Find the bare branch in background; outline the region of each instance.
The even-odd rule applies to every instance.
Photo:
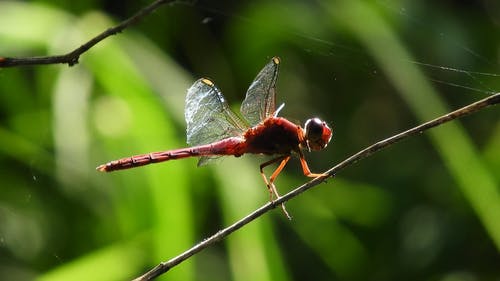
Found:
[[[177,2],[175,0],[158,0],[145,7],[131,17],[123,21],[119,24],[104,31],[76,49],[64,55],[29,57],[22,58],[4,57],[0,57],[0,67],[11,67],[29,65],[62,64],[68,64],[68,66],[72,66],[78,63],[80,56],[101,41],[112,35],[119,33],[130,26],[140,21],[141,19],[155,11],[160,5]]]
[[[338,172],[364,158],[402,140],[422,133],[427,130],[453,120],[476,112],[489,106],[500,103],[500,92],[493,95],[427,122],[408,130],[378,142],[354,154],[330,169],[326,172],[327,176],[316,178],[280,197],[273,202],[269,202],[240,220],[229,226],[219,231],[215,234],[199,243],[181,254],[165,262],[162,262],[133,281],[140,281],[151,280],[161,275],[192,256],[210,246],[222,240],[232,233],[259,217],[271,210],[304,192],[318,185],[330,177],[335,176]]]
[[[371,155],[402,140],[422,133],[427,130],[453,120],[479,111],[489,106],[500,103],[500,92],[486,98],[439,117],[435,119],[393,136],[378,142],[354,154],[325,172],[326,176],[316,178],[298,187],[272,202],[269,202],[233,224],[221,230],[177,256],[165,262],[162,262],[144,274],[133,280],[138,281],[151,280],[161,275],[177,265],[191,257],[197,253],[222,240],[232,233],[251,222],[262,215],[304,192],[318,185],[327,179],[335,176],[338,172],[362,159]],[[164,4],[175,3],[179,0],[157,0],[142,9],[134,15],[115,26],[104,31],[84,44],[69,53],[62,55],[19,58],[7,57],[0,57],[0,67],[11,67],[29,65],[64,64],[71,66],[77,64],[81,55],[103,40],[110,36],[121,32],[130,26],[138,22]]]

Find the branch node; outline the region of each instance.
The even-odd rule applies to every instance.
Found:
[[[63,64],[66,64],[70,67],[79,63],[79,57],[98,43],[110,36],[120,33],[125,29],[138,22],[146,16],[150,14],[164,4],[174,4],[177,0],[157,0],[143,8],[133,16],[121,22],[116,26],[108,28],[87,42],[66,55],[44,56],[25,57],[21,58],[9,57],[0,57],[0,68],[5,67],[11,67],[27,65]]]
[[[79,56],[78,56],[71,58],[68,62],[68,66],[71,67],[79,63]]]

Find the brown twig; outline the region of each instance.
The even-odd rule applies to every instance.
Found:
[[[28,65],[62,64],[68,64],[68,66],[72,66],[78,63],[80,56],[85,52],[101,41],[110,36],[121,32],[128,27],[136,23],[146,16],[150,14],[160,6],[164,4],[176,2],[176,0],[157,0],[142,9],[134,15],[113,27],[109,28],[87,42],[76,49],[64,55],[28,57],[23,58],[5,57],[0,57],[0,67],[10,67]]]
[[[325,176],[316,178],[298,187],[272,202],[269,202],[233,224],[221,230],[177,256],[165,262],[162,262],[144,274],[133,280],[138,281],[151,280],[161,275],[192,256],[208,247],[222,240],[232,233],[271,210],[279,206],[302,193],[318,185],[330,177],[335,176],[338,172],[364,158],[404,139],[421,133],[429,129],[476,112],[486,107],[500,103],[500,93],[498,93],[427,122],[408,130],[378,142],[354,154],[325,172]],[[144,17],[150,14],[163,4],[173,3],[178,0],[157,0],[142,9],[131,17],[123,21],[119,24],[104,31],[76,49],[64,55],[17,58],[11,57],[0,57],[0,67],[10,67],[27,65],[66,64],[72,66],[78,63],[80,56],[101,41],[110,36],[121,32],[125,29],[141,20]]]
[[[338,172],[364,158],[404,139],[421,133],[429,129],[443,124],[447,122],[476,112],[486,107],[500,103],[500,92],[493,95],[427,122],[408,130],[378,142],[354,154],[327,171],[326,176],[316,178],[280,197],[273,202],[269,202],[233,224],[221,230],[179,255],[166,262],[162,262],[144,274],[133,280],[138,281],[151,280],[161,275],[190,257],[217,242],[221,241],[230,234],[271,210],[304,192],[318,185],[330,177],[335,176]]]

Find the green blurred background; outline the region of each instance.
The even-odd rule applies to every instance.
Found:
[[[185,146],[184,99],[186,90],[198,77],[207,76],[214,79],[236,111],[256,73],[275,55],[282,57],[277,101],[287,103],[281,115],[299,123],[314,115],[322,118],[334,126],[334,139],[325,151],[306,155],[312,170],[320,173],[365,146],[500,90],[500,4],[494,1],[338,1],[195,1],[162,7],[137,25],[98,44],[82,56],[77,66],[56,65],[0,69],[0,280],[124,280],[134,278],[161,261],[168,260],[267,202],[269,196],[257,169],[265,158],[257,156],[230,157],[213,166],[196,168],[196,159],[176,161],[108,174],[95,172],[96,165],[124,156]],[[490,108],[467,118],[437,128],[393,146],[342,171],[338,176],[286,204],[294,220],[288,221],[278,208],[163,275],[162,280],[500,280],[500,123],[498,108]],[[67,53],[102,31],[135,13],[150,1],[45,1],[0,1],[0,56],[29,56]],[[277,187],[282,194],[308,180],[302,175],[298,160],[291,161],[277,181]]]

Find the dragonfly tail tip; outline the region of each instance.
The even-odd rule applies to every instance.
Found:
[[[106,165],[98,165],[100,166],[96,167],[96,170],[102,172],[107,172],[107,170]]]

